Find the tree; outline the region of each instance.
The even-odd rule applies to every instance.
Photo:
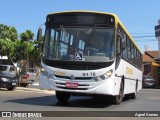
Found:
[[[12,57],[14,61],[18,61],[23,59],[27,57],[25,57],[26,52],[25,51],[26,47],[24,43],[20,40],[16,40],[18,41],[15,41],[14,48],[14,53]]]
[[[32,30],[26,30],[26,32],[22,33],[20,36],[21,40],[17,40],[18,36],[17,31],[14,27],[7,26],[2,24],[0,24],[0,55],[3,56],[8,56],[9,59],[14,62],[19,61],[17,60],[27,59],[33,56],[31,55],[33,52],[34,48],[33,44],[35,44],[30,40],[33,40],[34,34],[30,31]]]
[[[0,39],[0,55],[3,56],[8,56],[9,59],[13,62],[15,61],[13,60],[12,56],[15,56],[13,55],[14,53],[14,44],[15,46],[14,42],[7,38],[5,39]]]
[[[33,40],[34,34],[31,30],[25,30],[27,31],[20,34],[20,39],[23,41],[29,41]]]
[[[42,38],[39,40],[33,40],[34,34],[31,30],[27,30],[24,32],[20,34],[20,40],[16,39],[18,38],[17,30],[13,27],[8,26],[1,24],[0,25],[0,55],[3,56],[8,56],[8,57],[11,61],[16,62],[20,60],[27,60],[27,62],[29,61],[33,61],[37,66],[40,65],[41,58],[42,54],[42,48],[44,37],[40,37]]]
[[[18,34],[16,28],[11,26],[7,26],[3,24],[0,24],[0,39],[4,39],[5,41],[6,38],[9,39],[14,42],[15,41],[18,39]]]
[[[20,39],[21,43],[19,44],[21,44],[20,48],[21,54],[20,52],[21,56],[21,59],[32,60],[34,59],[32,58],[36,56],[33,55],[34,47],[34,40],[33,42],[34,33],[30,30],[26,30],[26,31],[20,34]]]
[[[2,24],[0,24],[0,55],[3,56],[8,56],[8,57],[13,63],[13,59],[12,56],[14,56],[14,47],[15,43],[14,42],[18,39],[18,35],[17,31],[15,27],[9,26]]]
[[[42,52],[43,44],[44,40],[44,36],[42,36],[39,40],[35,40],[34,43],[34,53],[33,51],[34,56],[37,56],[35,57],[34,58],[33,60],[37,67],[38,66],[39,66],[41,62]]]
[[[21,56],[25,56],[22,58],[25,58],[26,55],[27,58],[26,59],[34,62],[36,66],[39,66],[41,61],[42,51],[42,47],[44,39],[44,37],[41,37],[40,40],[35,40],[33,41],[34,34],[33,34],[31,30],[25,30],[27,31],[20,34],[20,39],[21,39],[23,48],[20,48],[24,50],[23,51],[24,55]]]
[[[0,39],[0,43],[1,53],[2,56],[8,56],[12,54],[14,49],[14,42],[13,42],[9,39]]]

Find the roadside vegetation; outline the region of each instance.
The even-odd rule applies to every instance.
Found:
[[[16,28],[12,26],[8,26],[3,24],[0,24],[0,55],[3,56],[8,56],[8,57],[12,62],[16,62],[22,60],[33,61],[36,66],[39,66],[40,64],[40,63],[42,52],[43,37],[39,40],[34,39],[34,33],[30,30],[27,29],[25,32],[21,33],[20,34],[18,38],[18,34]]]

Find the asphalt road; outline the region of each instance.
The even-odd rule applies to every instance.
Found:
[[[82,97],[72,96],[67,104],[60,104],[57,100],[55,96],[53,91],[49,91],[36,89],[28,88],[18,88],[14,91],[8,91],[4,89],[0,89],[0,111],[52,111],[51,113],[49,112],[48,114],[59,114],[58,118],[57,119],[67,113],[63,112],[62,114],[62,111],[82,111],[82,113],[75,113],[73,112],[73,114],[80,114],[79,117],[84,117],[83,114],[85,110],[89,113],[87,114],[93,113],[90,115],[95,115],[99,113],[99,111],[104,111],[102,112],[109,111],[105,113],[107,114],[111,111],[114,116],[114,111],[134,111],[139,114],[139,111],[154,111],[160,111],[160,89],[142,89],[142,90],[138,92],[137,97],[135,100],[131,99],[124,99],[124,101],[119,105],[114,105],[109,101],[103,97],[96,98],[90,97]],[[122,114],[129,114],[126,112],[122,112]],[[53,113],[53,111],[60,111],[60,113],[56,112]],[[110,120],[114,119],[112,116]],[[98,111],[96,112],[91,112],[93,111]],[[121,118],[117,118],[115,119],[119,119]]]

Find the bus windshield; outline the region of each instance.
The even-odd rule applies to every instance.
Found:
[[[62,26],[58,27],[50,28],[51,27],[46,28],[46,32],[45,41],[44,45],[43,58],[54,60],[65,61],[74,61],[93,62],[106,62],[110,61],[114,59],[114,30],[113,28],[105,27],[67,27]]]

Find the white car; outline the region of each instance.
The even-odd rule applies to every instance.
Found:
[[[33,68],[30,68],[26,71],[29,71],[24,75],[20,76],[19,81],[20,86],[26,87],[29,85],[27,84],[32,84],[36,82],[38,78],[37,69]]]
[[[5,75],[13,78],[17,78],[17,72],[18,74],[17,68],[13,65],[0,65],[0,71]]]
[[[28,81],[31,83],[35,83],[37,79],[37,69],[33,68],[29,68],[27,73],[28,77]]]

